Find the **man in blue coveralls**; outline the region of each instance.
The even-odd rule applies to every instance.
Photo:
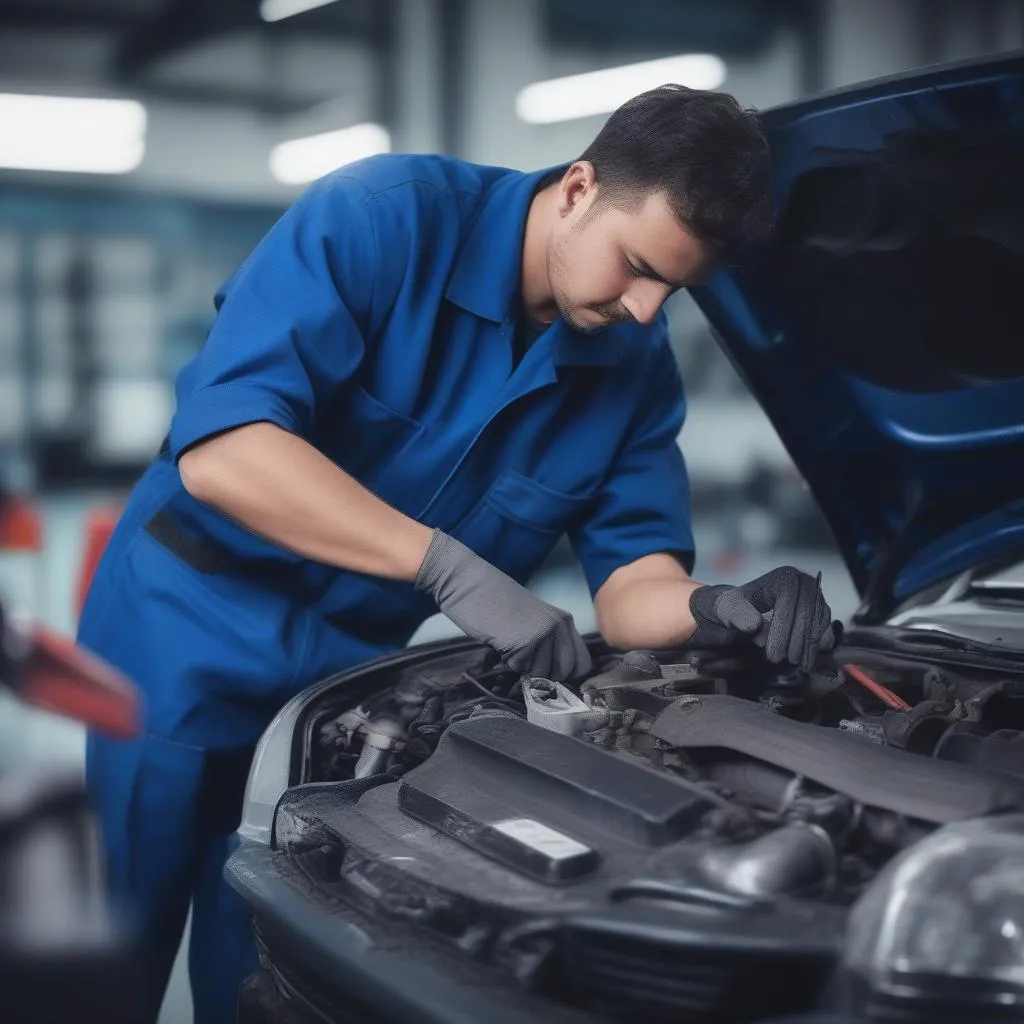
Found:
[[[141,916],[152,1014],[156,1015],[191,902],[190,970],[197,1022],[232,1022],[238,985],[255,963],[246,920],[220,877],[255,741],[285,700],[318,678],[400,647],[437,609],[520,671],[561,680],[579,679],[591,662],[569,615],[541,601],[521,586],[565,533],[585,570],[601,632],[617,648],[755,643],[771,661],[797,663],[832,645],[829,610],[809,577],[785,567],[742,587],[703,586],[690,578],[693,556],[686,473],[677,443],[685,406],[661,308],[667,297],[762,240],[770,226],[769,157],[757,117],[728,96],[666,85],[619,108],[579,161],[532,175],[432,156],[383,156],[343,168],[311,186],[216,295],[217,316],[203,350],[181,373],[168,441],[136,487],[93,582],[79,638],[138,682],[147,699],[147,733],[135,743],[88,739],[87,776],[106,840],[113,886]]]

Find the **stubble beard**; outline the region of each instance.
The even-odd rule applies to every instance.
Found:
[[[588,325],[580,321],[560,282],[570,275],[564,253],[565,240],[563,240],[552,248],[549,260],[549,279],[552,283],[552,293],[560,317],[571,330],[586,335],[597,335],[606,328],[608,324]]]

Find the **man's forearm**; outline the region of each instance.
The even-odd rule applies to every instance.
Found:
[[[660,649],[684,643],[694,631],[695,623],[689,608],[690,595],[701,584],[689,578],[680,565],[668,555],[654,555],[624,568],[613,576],[598,595],[595,603],[600,631],[608,644],[620,649]]]
[[[189,493],[279,546],[318,562],[377,576],[410,581],[415,578],[431,540],[433,531],[380,500],[306,441],[270,423],[262,422],[243,426],[200,443],[179,458],[182,481]]]

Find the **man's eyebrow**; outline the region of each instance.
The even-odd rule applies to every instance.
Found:
[[[678,289],[684,286],[682,283],[672,281],[659,273],[651,267],[643,257],[635,254],[634,261],[638,270],[646,277],[656,280],[674,289]]]

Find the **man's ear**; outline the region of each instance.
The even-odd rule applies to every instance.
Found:
[[[560,215],[566,216],[579,206],[580,202],[592,201],[597,186],[596,175],[593,165],[588,161],[579,160],[572,164],[566,171],[559,185],[558,202],[558,211]]]

